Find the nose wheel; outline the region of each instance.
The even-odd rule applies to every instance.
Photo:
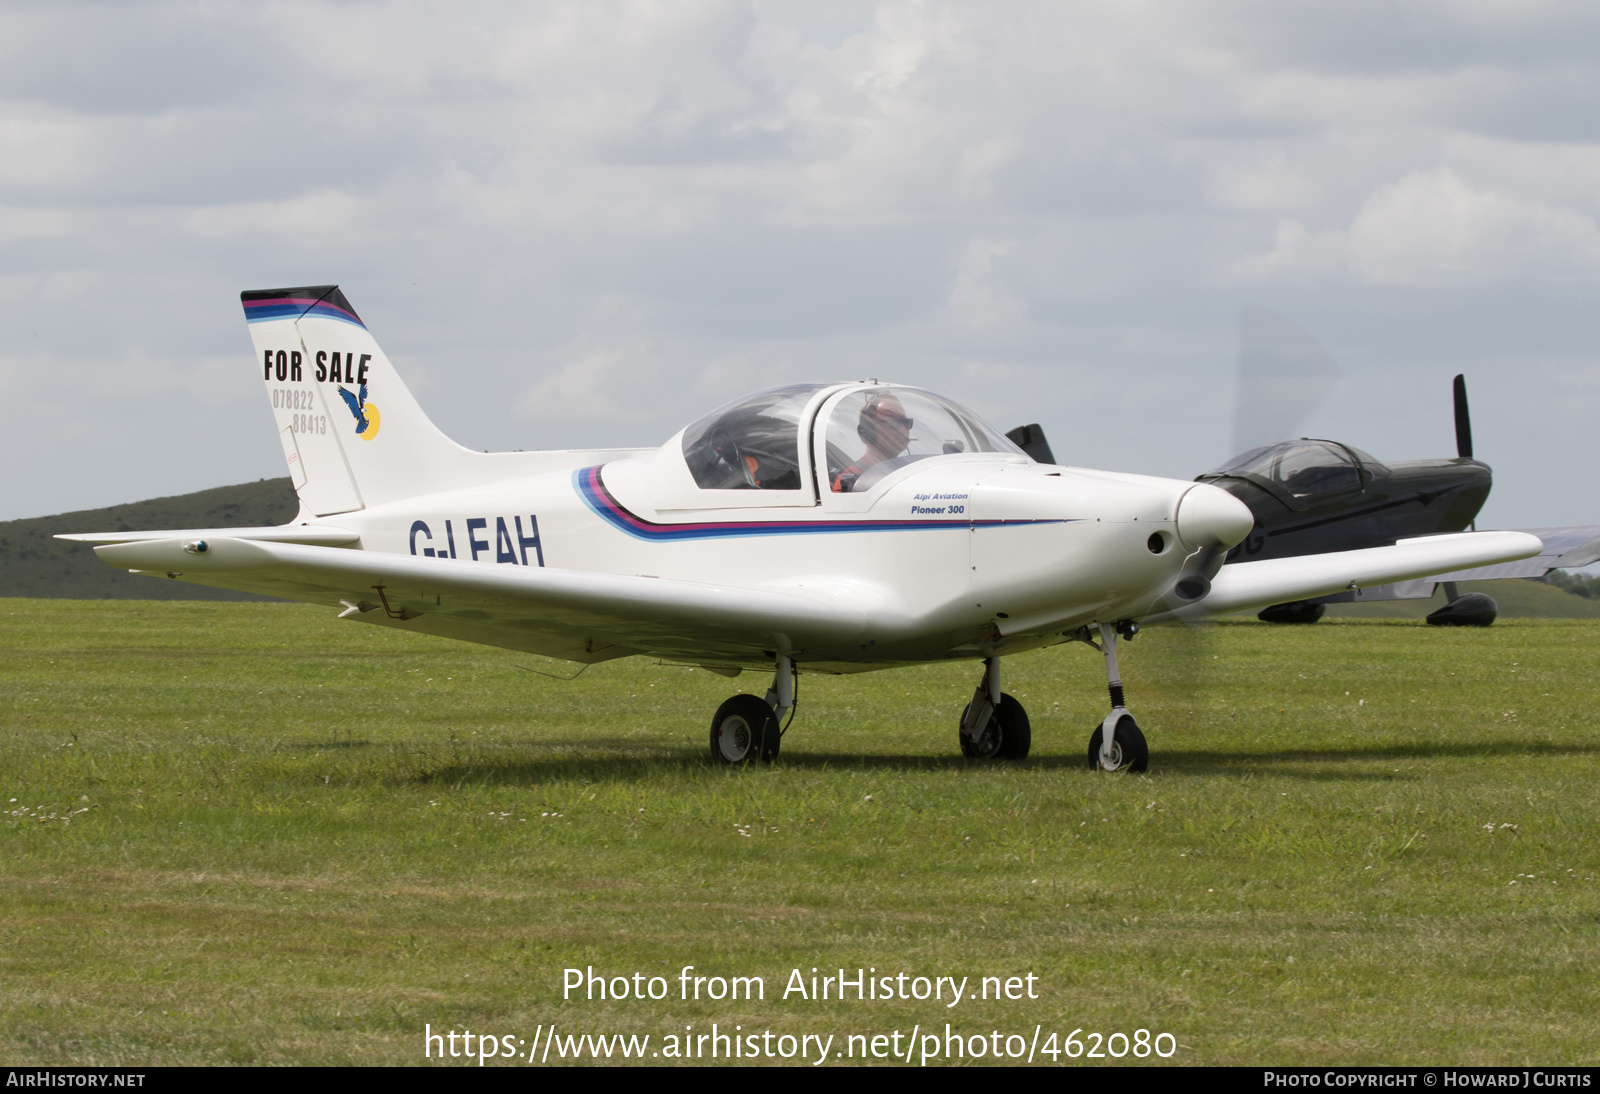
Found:
[[[1091,768],[1108,771],[1126,770],[1143,773],[1148,767],[1148,748],[1145,739],[1134,718],[1124,708],[1113,711],[1102,725],[1094,730],[1088,744],[1088,763]],[[1108,728],[1111,734],[1110,749],[1104,747]]]
[[[1148,766],[1148,747],[1143,734],[1134,718],[1126,709],[1124,693],[1116,658],[1116,644],[1119,634],[1130,639],[1139,632],[1136,624],[1127,621],[1117,624],[1099,623],[1112,711],[1090,737],[1087,754],[1088,764],[1094,770],[1144,772]]]

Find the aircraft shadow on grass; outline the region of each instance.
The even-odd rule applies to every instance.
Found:
[[[1163,753],[1162,770],[1177,775],[1242,774],[1267,773],[1313,780],[1380,780],[1393,777],[1396,772],[1350,771],[1311,765],[1391,761],[1395,760],[1529,758],[1600,754],[1600,745],[1507,739],[1454,744],[1422,743],[1395,745],[1374,745],[1329,749],[1288,749],[1280,751],[1233,751],[1176,749]],[[1417,775],[1400,773],[1409,779]]]
[[[727,777],[727,768],[706,763],[698,749],[682,746],[669,748],[644,744],[633,738],[575,743],[524,743],[488,752],[475,745],[452,756],[447,748],[417,755],[426,767],[406,781],[424,784],[475,784],[516,785],[568,780],[623,782],[669,773],[703,772],[708,776]],[[1422,777],[1419,773],[1341,769],[1341,765],[1399,760],[1529,758],[1600,754],[1600,745],[1500,740],[1463,744],[1368,746],[1333,749],[1298,749],[1261,752],[1175,749],[1165,753],[1159,773],[1171,776],[1221,775],[1229,777],[1269,775],[1316,781],[1410,781]],[[877,754],[847,755],[798,751],[781,755],[779,768],[875,772],[993,771],[995,767],[956,757]],[[1026,770],[1089,770],[1085,756],[1064,754],[1031,757],[1017,767]],[[426,766],[425,756],[439,765]],[[605,755],[610,750],[629,753]]]

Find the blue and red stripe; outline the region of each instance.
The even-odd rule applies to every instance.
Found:
[[[305,315],[319,316],[346,322],[365,329],[364,325],[354,312],[324,299],[290,296],[245,300],[243,305],[247,322],[252,323],[287,318],[297,320]]]
[[[797,535],[952,529],[1067,522],[1063,520],[998,520],[913,518],[901,519],[864,519],[797,521],[713,521],[693,523],[663,523],[650,521],[636,515],[620,504],[603,484],[600,465],[574,471],[573,479],[575,488],[588,507],[609,524],[635,538],[658,542],[753,536]]]

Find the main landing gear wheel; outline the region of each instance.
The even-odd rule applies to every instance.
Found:
[[[990,716],[987,724],[974,741],[958,731],[958,737],[962,753],[966,758],[1020,760],[1027,758],[1031,745],[1031,727],[1025,708],[1010,694],[1003,694],[999,705]],[[963,725],[971,708],[970,703],[963,713]]]
[[[756,696],[741,694],[728,699],[715,711],[710,730],[710,750],[714,760],[731,765],[757,761],[769,763],[779,754],[780,731],[774,710],[768,703]]]
[[[1089,767],[1096,770],[1143,772],[1147,769],[1149,756],[1147,743],[1133,716],[1124,711],[1112,714],[1102,726],[1095,729],[1089,741],[1087,755]],[[1110,761],[1103,760],[1101,753],[1106,724],[1112,723],[1114,718],[1114,726]]]

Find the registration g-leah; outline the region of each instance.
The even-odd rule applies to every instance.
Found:
[[[970,660],[981,674],[966,710],[951,713],[962,753],[975,759],[1023,759],[1032,739],[1026,710],[1001,687],[1005,656],[1075,640],[1103,650],[1112,710],[1090,737],[1087,761],[1102,770],[1144,770],[1148,745],[1124,702],[1116,649],[1145,623],[1187,620],[1534,556],[1541,540],[1519,532],[1436,535],[1362,549],[1221,565],[1253,525],[1249,508],[1213,484],[1038,463],[980,418],[933,391],[875,382],[797,384],[755,393],[710,412],[656,448],[479,453],[454,444],[431,423],[338,287],[323,286],[242,293],[257,369],[270,402],[301,512],[282,527],[76,534],[110,564],[131,571],[326,605],[342,618],[585,663],[645,654],[735,677],[754,670],[770,687],[726,700],[711,719],[710,754],[724,763],[774,759],[794,709],[797,672],[852,673],[937,661]]]

